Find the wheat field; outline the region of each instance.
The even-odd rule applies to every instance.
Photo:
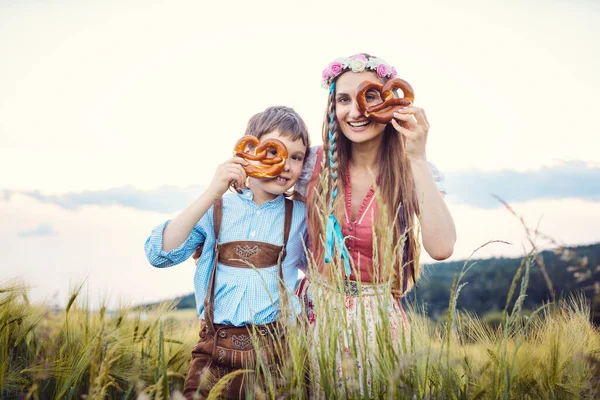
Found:
[[[457,273],[446,321],[434,323],[420,310],[407,309],[411,329],[396,344],[390,341],[385,329],[378,330],[376,343],[364,343],[341,328],[343,321],[335,300],[328,301],[325,328],[309,336],[302,321],[287,324],[282,368],[274,371],[257,364],[257,370],[249,373],[261,376],[264,384],[254,386],[250,398],[307,398],[307,385],[317,381],[326,398],[453,399],[498,399],[521,398],[540,399],[597,398],[600,394],[600,333],[589,321],[589,309],[585,298],[577,297],[548,304],[525,317],[520,308],[520,300],[525,297],[527,280],[514,281],[512,296],[517,300],[503,312],[503,323],[494,328],[474,315],[456,310],[453,306],[462,289],[460,277],[467,267]],[[69,303],[64,309],[54,310],[28,303],[27,290],[21,285],[4,283],[0,288],[0,398],[60,399],[103,398],[119,399],[180,398],[192,348],[197,339],[199,323],[194,313],[174,310],[175,303],[164,303],[150,309],[123,308],[109,312],[104,308],[91,312],[87,299],[81,297],[81,286],[72,293]],[[342,385],[337,377],[335,358],[340,356],[340,337],[353,349],[342,363],[344,380]],[[524,260],[520,273],[525,277],[534,262],[531,257]],[[360,372],[354,358],[362,358],[364,367]],[[217,384],[210,397],[218,398]],[[318,372],[309,366],[318,360]],[[360,382],[368,377],[368,389]]]

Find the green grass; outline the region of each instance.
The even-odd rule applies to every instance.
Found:
[[[326,308],[332,312],[315,336],[307,335],[301,326],[288,326],[288,346],[282,369],[275,372],[262,367],[258,372],[272,383],[255,389],[256,398],[277,398],[286,392],[291,399],[306,396],[306,375],[319,383],[328,398],[364,398],[369,396],[359,383],[369,375],[372,398],[416,398],[475,399],[526,398],[537,399],[596,398],[600,393],[598,374],[600,370],[600,334],[589,322],[589,311],[583,298],[575,298],[548,306],[528,316],[519,316],[517,306],[506,312],[503,323],[495,328],[476,316],[453,310],[451,323],[435,324],[421,312],[406,310],[411,324],[410,334],[396,344],[392,344],[382,328],[375,344],[367,343],[338,327],[344,326],[343,313],[332,311],[341,305],[329,297]],[[196,340],[198,327],[192,316],[172,311],[173,304],[164,304],[148,312],[120,309],[108,316],[104,310],[90,312],[76,297],[68,309],[55,311],[27,303],[25,288],[5,285],[0,288],[0,398],[7,399],[25,396],[34,399],[80,399],[85,394],[92,398],[175,398],[183,385],[191,349]],[[340,389],[334,359],[341,354],[339,337],[345,337],[352,354],[342,362],[345,379]],[[315,377],[307,354],[317,354],[320,375]],[[359,374],[353,357],[361,358],[366,371]]]
[[[256,370],[252,374],[257,383],[248,394],[257,399],[307,398],[308,385],[318,386],[327,399],[389,398],[395,399],[600,399],[600,331],[590,323],[589,300],[580,296],[556,301],[536,310],[523,310],[530,269],[544,267],[535,250],[523,259],[511,284],[505,309],[495,315],[491,324],[479,317],[456,309],[457,299],[469,286],[462,280],[468,270],[476,270],[477,265],[467,262],[456,272],[445,319],[435,324],[422,310],[406,309],[411,327],[394,340],[390,337],[388,308],[391,298],[389,284],[376,299],[378,306],[375,311],[379,325],[374,338],[357,335],[354,326],[368,326],[364,313],[349,326],[340,279],[326,282],[313,272],[313,285],[327,285],[332,288],[328,295],[314,297],[318,323],[315,329],[307,329],[308,321],[303,314],[298,321],[286,317],[283,328],[286,339],[279,348],[280,368],[267,368],[264,359],[258,358]],[[174,303],[164,303],[147,310],[128,308],[92,311],[86,299],[81,297],[81,286],[74,289],[67,306],[60,311],[29,303],[24,285],[0,283],[0,399],[59,399],[106,398],[117,399],[180,398],[191,351],[198,338],[199,322],[194,314],[174,311]],[[399,245],[392,243],[389,231],[379,229],[373,232],[383,243],[385,265],[375,264],[377,274],[388,275]],[[333,276],[342,276],[340,261],[335,259]],[[340,360],[343,379],[338,376],[336,358]],[[210,398],[218,398],[215,389]],[[227,385],[223,380],[216,388]]]

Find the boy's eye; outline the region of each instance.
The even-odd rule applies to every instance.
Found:
[[[293,157],[292,155],[292,159],[296,160],[297,161],[302,161],[303,157],[298,155],[294,155]]]

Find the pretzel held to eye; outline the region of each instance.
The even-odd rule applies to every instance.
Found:
[[[356,96],[357,105],[360,112],[368,118],[378,123],[385,124],[389,123],[393,117],[393,113],[404,107],[409,106],[414,100],[414,92],[410,84],[404,80],[399,78],[390,79],[384,86],[377,82],[367,81],[360,84],[357,89]],[[367,103],[366,95],[369,90],[374,90],[380,93],[382,99],[381,103],[369,106]],[[397,88],[403,91],[403,98],[395,98],[392,90]]]
[[[276,139],[267,139],[262,142],[257,138],[250,135],[245,135],[236,144],[234,148],[234,155],[242,158],[248,161],[248,165],[242,167],[247,175],[256,178],[275,178],[283,171],[288,155],[288,151],[285,145],[280,141]],[[248,144],[254,146],[254,154],[246,153]]]

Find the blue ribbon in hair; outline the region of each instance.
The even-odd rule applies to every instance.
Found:
[[[332,262],[336,245],[340,253],[340,256],[343,261],[346,276],[351,276],[351,270],[349,260],[350,256],[344,241],[344,237],[339,223],[333,213],[328,216],[326,230],[326,246],[324,259],[326,263]]]
[[[336,246],[339,250],[340,256],[343,262],[346,276],[351,276],[350,260],[350,256],[346,247],[341,227],[333,212],[333,202],[337,195],[338,191],[337,188],[332,192],[332,200],[330,210],[330,215],[328,216],[326,228],[326,243],[324,259],[326,263],[332,262]],[[332,179],[337,178],[337,172],[334,168],[333,157],[333,151],[335,144],[332,128],[333,127],[335,115],[333,111],[330,116],[329,127],[329,131],[328,133],[331,144],[329,152],[329,165],[333,172],[332,175]],[[330,94],[334,92],[335,88],[335,82],[332,82],[330,86]]]

